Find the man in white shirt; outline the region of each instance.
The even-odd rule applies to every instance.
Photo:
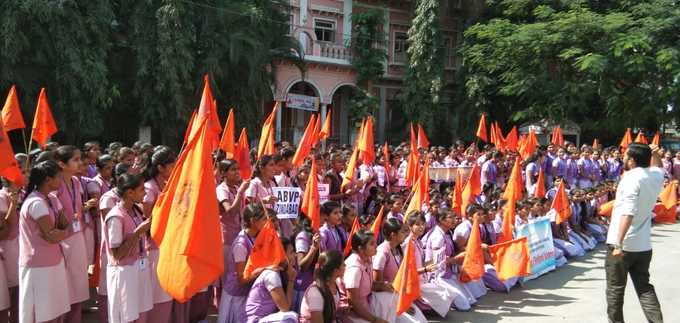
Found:
[[[607,310],[609,322],[614,323],[623,323],[623,305],[628,273],[630,275],[644,313],[649,322],[663,322],[660,306],[653,286],[649,282],[649,267],[652,255],[651,230],[652,210],[661,191],[664,179],[664,173],[658,147],[653,145],[631,144],[628,148],[623,161],[626,172],[619,183],[607,237],[608,251],[605,263],[607,286],[606,292],[608,305]]]

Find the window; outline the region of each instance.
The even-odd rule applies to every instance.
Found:
[[[457,52],[456,39],[455,34],[444,38],[445,62],[445,69],[456,69],[456,60]]]
[[[289,17],[289,35],[293,35],[294,34],[295,26],[295,16],[292,14],[290,14]]]
[[[335,22],[326,20],[314,20],[314,31],[316,35],[317,40],[325,42],[335,42]]]
[[[392,59],[393,63],[400,64],[405,64],[407,61],[408,39],[407,33],[401,32],[394,32],[394,40],[393,55]]]

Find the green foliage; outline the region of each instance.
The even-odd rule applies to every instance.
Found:
[[[349,116],[350,120],[350,124],[355,124],[360,122],[366,116],[370,114],[372,115],[376,115],[380,103],[379,98],[366,91],[362,89],[357,89],[353,94],[350,99],[348,105]]]
[[[288,35],[288,1],[280,0],[105,0],[73,1],[10,0],[0,2],[0,60],[0,88],[4,90],[17,83],[24,110],[32,112],[40,85],[45,86],[63,137],[72,142],[86,138],[114,139],[133,138],[137,125],[150,125],[162,142],[176,145],[191,112],[197,106],[202,88],[202,74],[210,74],[215,97],[220,105],[219,112],[225,114],[230,105],[237,109],[239,126],[257,125],[262,117],[259,112],[262,104],[272,98],[271,88],[276,70],[273,64],[279,60],[292,60],[301,67],[300,48],[298,42]],[[115,126],[117,131],[104,131]]]
[[[401,101],[402,107],[411,121],[421,123],[427,131],[431,132],[435,129],[436,117],[442,110],[440,99],[442,88],[444,84],[443,73],[444,69],[443,44],[441,35],[439,14],[440,8],[438,0],[419,0],[416,4],[415,14],[408,35],[409,46],[407,51],[408,65]]]
[[[386,49],[382,46],[377,46],[383,39],[384,35],[380,33],[378,28],[384,24],[384,14],[382,10],[374,9],[363,12],[352,14],[353,31],[352,46],[353,52],[352,64],[357,72],[357,81],[360,86],[365,87],[366,83],[371,82],[376,80],[384,74],[385,68],[384,62],[387,57]]]
[[[567,117],[583,126],[586,137],[612,138],[619,135],[625,127],[637,127],[655,129],[661,124],[680,116],[677,104],[680,97],[680,59],[680,7],[672,0],[622,1],[611,2],[499,0],[492,3],[488,19],[472,26],[465,32],[464,57],[464,81],[468,100],[476,103],[475,108],[490,111],[492,115],[504,115],[514,122],[528,121],[546,117],[559,120]],[[667,111],[669,105],[675,107],[671,112]]]

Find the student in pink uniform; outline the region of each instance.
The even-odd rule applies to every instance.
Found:
[[[300,311],[300,323],[335,323],[338,316],[340,295],[336,281],[344,274],[345,266],[343,262],[343,258],[341,253],[333,250],[319,254],[318,265],[314,273],[314,280],[304,293]]]
[[[257,161],[254,173],[247,190],[246,191],[246,196],[248,203],[263,203],[268,208],[272,208],[278,199],[273,194],[272,187],[276,186],[274,179],[276,168],[273,157],[270,155],[264,155]],[[283,235],[287,237],[292,236],[292,225],[289,229],[286,224],[281,228]]]
[[[296,312],[292,311],[292,305],[294,294],[294,280],[297,274],[295,270],[295,253],[291,241],[285,238],[281,238],[282,243],[287,257],[279,266],[273,268],[269,267],[265,268],[254,281],[249,291],[245,304],[245,316],[241,317],[240,322],[253,323],[298,323],[298,316]]]
[[[161,148],[155,152],[152,156],[149,166],[146,171],[145,196],[143,200],[144,214],[146,218],[151,218],[153,207],[168,179],[174,167],[176,159],[173,153],[168,148]],[[157,277],[156,270],[159,257],[159,251],[152,239],[149,239],[149,249],[148,254],[151,271],[151,275],[153,292],[153,308],[148,315],[148,323],[169,323],[172,310],[172,297],[161,288]]]
[[[346,290],[344,294],[352,309],[346,318],[350,321],[364,323],[364,322],[379,323],[395,322],[396,314],[396,302],[391,302],[392,298],[387,299],[377,296],[377,292],[386,291],[390,291],[391,287],[383,282],[374,282],[372,271],[372,263],[371,258],[376,255],[376,248],[375,239],[372,233],[366,229],[361,229],[352,236],[352,253],[345,261],[346,268],[343,277],[343,283]]]
[[[3,178],[2,179],[3,188],[0,191],[0,222],[2,222],[0,229],[0,248],[2,248],[2,262],[4,269],[9,296],[10,306],[8,313],[1,314],[0,322],[9,315],[9,323],[18,322],[18,290],[19,276],[18,272],[19,252],[19,210],[23,196],[21,188]]]
[[[395,193],[389,196],[389,200],[391,207],[388,212],[386,217],[387,219],[391,218],[395,218],[400,220],[400,222],[404,220],[402,212],[404,203],[403,199],[400,195]]]
[[[87,176],[87,165],[83,162],[80,167],[80,171],[76,175],[76,177],[80,182],[82,190],[81,200],[83,201],[83,222],[83,232],[86,244],[86,250],[88,265],[93,265],[95,258],[95,245],[98,237],[95,233],[96,229],[97,206],[101,193],[99,184],[91,178]]]
[[[126,174],[119,177],[116,190],[121,199],[107,214],[104,223],[104,241],[106,246],[107,260],[107,280],[109,323],[146,322],[146,316],[153,306],[151,279],[151,273],[145,246],[146,235],[150,228],[151,218],[144,219],[142,209],[137,205],[143,201],[145,193],[143,178],[139,175],[130,175]]]
[[[375,282],[382,282],[386,285],[391,285],[395,278],[404,255],[401,245],[409,233],[408,227],[403,225],[401,221],[395,218],[389,218],[382,225],[382,232],[385,239],[377,248],[376,256],[372,258],[373,278]],[[419,308],[414,303],[411,308],[402,314],[396,317],[396,322],[419,322],[423,323],[427,321]],[[384,298],[392,298],[393,303],[398,302],[398,294],[392,290],[376,293],[379,294],[386,294]]]
[[[303,216],[298,221],[298,232],[295,239],[294,244],[297,259],[298,271],[295,283],[295,296],[293,306],[294,310],[299,311],[304,293],[313,282],[315,269],[319,255],[321,237],[319,233],[315,233],[311,227],[311,222],[308,218]],[[333,250],[340,252],[334,249]]]
[[[82,319],[82,303],[89,299],[88,268],[88,259],[85,236],[83,231],[85,226],[84,203],[82,199],[83,189],[80,182],[76,176],[82,167],[81,153],[75,146],[59,146],[54,153],[54,157],[61,170],[62,183],[59,189],[51,194],[59,199],[63,207],[63,212],[70,223],[70,229],[67,238],[61,242],[67,271],[71,310],[65,317],[66,322],[80,323]]]
[[[64,258],[58,244],[67,238],[72,227],[71,222],[62,212],[61,204],[58,199],[50,194],[58,189],[62,184],[61,172],[59,167],[52,159],[37,164],[30,170],[29,183],[27,189],[27,196],[20,211],[19,232],[20,251],[19,264],[19,322],[50,322],[57,323],[63,321],[63,315],[70,311],[70,303],[68,281]]]
[[[113,160],[111,156],[107,154],[100,156],[97,160],[97,175],[92,179],[99,185],[101,194],[102,195],[109,191],[112,187],[112,180],[113,176],[114,164]]]

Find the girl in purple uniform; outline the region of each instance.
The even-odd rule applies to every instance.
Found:
[[[325,223],[319,228],[320,240],[320,251],[335,250],[343,252],[346,241],[343,241],[343,237],[339,231],[338,226],[341,222],[342,214],[340,204],[334,201],[325,201],[320,208],[320,214],[322,219],[325,219]]]
[[[304,293],[313,281],[314,277],[314,270],[319,256],[321,235],[318,233],[314,233],[311,227],[310,220],[306,217],[302,217],[297,221],[300,228],[296,236],[294,243],[298,267],[298,273],[295,282],[295,297],[293,306],[296,311],[299,310]],[[339,252],[338,250],[332,249],[333,250]]]

